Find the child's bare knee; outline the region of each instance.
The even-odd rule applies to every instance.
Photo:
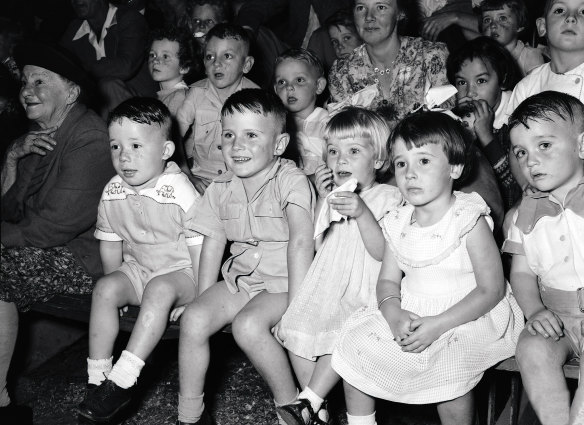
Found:
[[[562,365],[565,361],[561,353],[562,349],[561,345],[551,339],[547,339],[538,334],[534,336],[528,333],[523,333],[520,338],[517,345],[515,356],[522,373],[541,369],[542,368],[551,368],[555,365]]]
[[[116,278],[115,275],[106,275],[99,279],[94,288],[92,292],[92,298],[102,300],[118,300],[120,297],[120,288],[119,279]]]
[[[209,328],[210,328],[212,319],[207,309],[201,308],[202,306],[195,302],[186,307],[181,317],[181,338],[185,337],[197,339],[198,338],[208,338],[210,334]]]
[[[149,301],[161,302],[168,301],[173,301],[176,297],[176,287],[170,279],[164,276],[156,277],[149,281],[144,290],[143,299],[142,303]]]
[[[235,339],[239,344],[248,344],[253,343],[254,339],[261,331],[261,325],[257,319],[254,315],[243,312],[235,317],[232,324],[232,332]]]

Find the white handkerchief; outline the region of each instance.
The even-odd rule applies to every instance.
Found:
[[[335,196],[336,193],[346,191],[354,192],[358,184],[357,179],[352,178],[329,193],[326,197],[315,224],[314,238],[316,239],[319,236],[330,226],[330,223],[340,221],[346,217],[336,210],[332,209],[328,201],[330,197]]]
[[[425,105],[431,110],[437,107],[446,101],[451,97],[457,93],[457,89],[452,85],[448,84],[443,86],[433,87],[429,88],[426,94],[425,99]]]
[[[330,103],[327,105],[327,109],[331,117],[332,116],[337,113],[343,108],[349,106],[353,106],[367,108],[371,105],[372,102],[378,94],[378,89],[376,84],[373,84],[362,89],[342,101],[334,103]]]

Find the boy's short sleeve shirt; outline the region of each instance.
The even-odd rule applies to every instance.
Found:
[[[579,182],[578,186],[569,192],[563,205],[548,193],[537,193],[529,195],[525,195],[513,218],[513,223],[503,247],[503,252],[526,256],[529,267],[536,274],[543,285],[559,290],[572,291],[584,286],[584,179]]]
[[[230,172],[218,178],[207,188],[194,220],[194,230],[210,238],[222,241],[233,241],[231,248],[231,256],[222,267],[222,274],[230,290],[234,293],[238,291],[237,282],[243,282],[248,285],[263,284],[269,292],[286,292],[288,280],[287,259],[287,251],[289,236],[286,208],[290,203],[307,210],[314,219],[315,195],[313,189],[305,174],[290,161],[279,158],[271,169],[262,187],[252,196],[248,202],[243,185],[242,180]]]
[[[123,256],[124,262],[133,261],[151,270],[168,269],[168,272],[192,266],[188,246],[201,245],[203,238],[194,228],[193,218],[200,202],[200,196],[188,179],[175,163],[170,162],[161,176],[151,185],[137,192],[118,176],[113,177],[103,191],[99,206],[95,234],[96,238],[105,241],[122,241]]]
[[[211,84],[209,79],[205,79],[191,85],[186,98],[176,115],[178,120],[187,121],[188,125],[193,124],[191,134],[185,142],[185,152],[188,158],[192,158],[193,162],[191,169],[192,174],[200,178],[210,181],[227,171],[221,149],[221,111],[223,104],[215,87]],[[259,88],[256,84],[247,78],[243,77],[236,91],[246,88]]]
[[[533,95],[549,90],[565,93],[574,96],[584,103],[584,63],[565,73],[561,74],[556,73],[551,70],[550,63],[546,63],[534,69],[516,85],[514,89],[506,111],[507,121],[509,117],[522,101]]]
[[[329,117],[328,111],[318,106],[304,121],[302,128],[297,133],[298,147],[301,155],[302,163],[302,168],[307,175],[314,174],[317,167],[324,163],[324,155],[326,147],[326,143],[323,138],[324,134],[324,129],[328,121]]]

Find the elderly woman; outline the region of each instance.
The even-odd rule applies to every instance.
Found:
[[[13,419],[11,423],[25,423],[26,419],[16,418],[22,411],[11,405],[6,389],[6,375],[13,352],[18,328],[18,310],[26,310],[32,303],[44,300],[59,292],[90,293],[92,286],[92,278],[101,274],[98,243],[92,236],[101,192],[107,182],[115,173],[110,159],[107,129],[104,122],[93,112],[80,103],[82,88],[88,84],[83,70],[68,53],[56,47],[43,45],[25,45],[15,51],[16,62],[22,67],[22,85],[20,91],[20,101],[30,122],[30,131],[14,141],[8,148],[2,168],[1,181],[1,222],[0,307],[0,417]]]
[[[365,43],[354,50],[350,56],[337,60],[332,66],[329,76],[329,88],[333,101],[339,102],[349,98],[356,93],[365,88],[374,92],[373,99],[367,104],[359,104],[383,113],[393,126],[408,113],[424,104],[424,100],[427,88],[448,84],[446,73],[446,60],[448,52],[444,44],[399,35],[397,30],[400,23],[405,20],[408,4],[407,0],[355,0],[353,11],[356,30]]]

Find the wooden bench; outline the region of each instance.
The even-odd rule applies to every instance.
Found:
[[[31,311],[44,314],[55,317],[74,321],[88,323],[89,321],[91,305],[91,295],[72,295],[64,294],[62,295],[56,295],[47,301],[41,303],[37,303],[31,306]],[[120,331],[131,332],[138,316],[139,308],[131,305],[121,318],[120,316]],[[166,340],[171,339],[178,339],[179,335],[179,327],[178,323],[171,323],[167,328],[162,338]]]
[[[521,388],[521,378],[515,357],[511,357],[496,365],[492,370],[500,372],[513,372],[511,375],[511,387],[509,399],[509,413],[507,423],[511,425],[517,425],[519,416],[519,412]],[[496,384],[495,379],[491,379],[489,389],[487,413],[487,425],[494,425],[496,420],[495,415],[496,389]],[[578,361],[573,360],[564,365],[564,375],[569,379],[579,379],[579,365]]]

